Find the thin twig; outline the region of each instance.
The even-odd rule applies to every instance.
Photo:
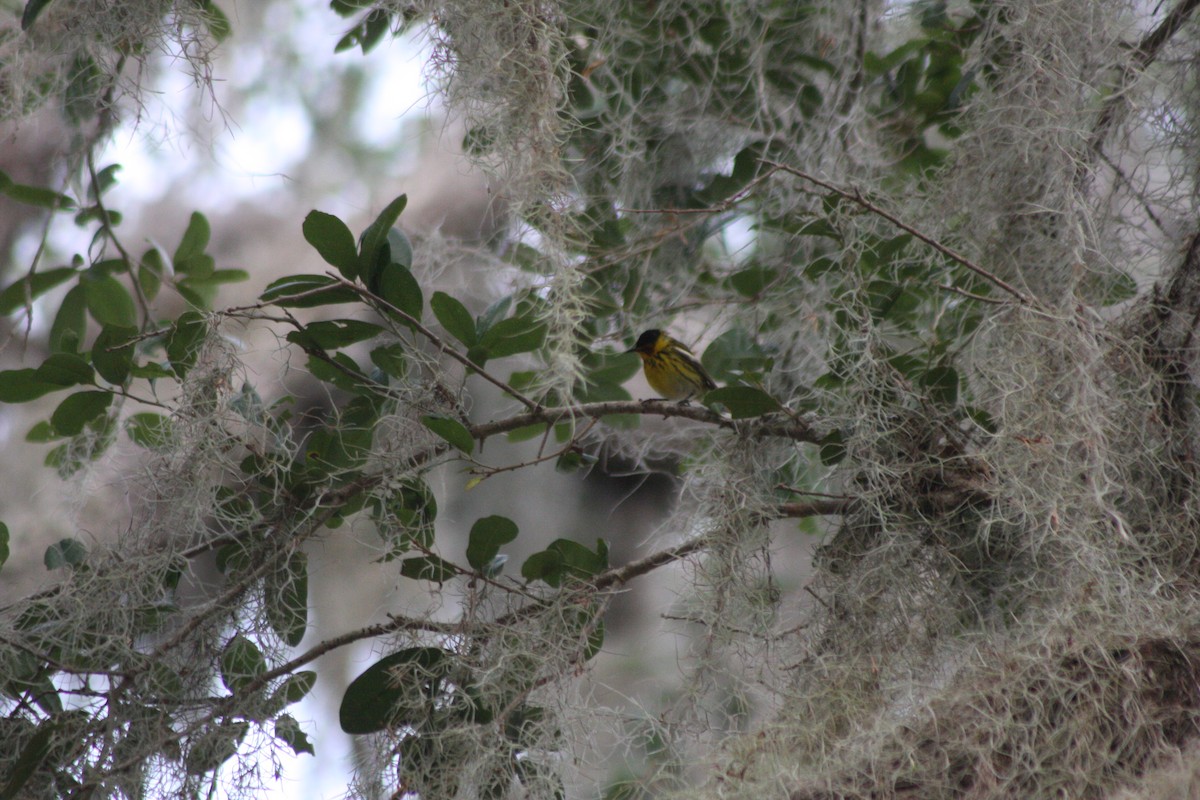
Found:
[[[1023,305],[1033,307],[1037,305],[1033,299],[1006,281],[929,235],[910,225],[868,199],[857,189],[849,190],[841,188],[797,168],[763,159],[762,163],[770,167],[772,172],[777,171],[788,173],[821,187],[838,196],[847,199],[874,214],[881,217],[900,229],[905,231],[947,257],[963,266],[1011,295]]]

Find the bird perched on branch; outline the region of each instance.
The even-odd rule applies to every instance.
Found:
[[[642,359],[645,376],[651,388],[667,400],[674,400],[684,403],[718,387],[714,381],[688,348],[659,329],[650,329],[641,334],[633,348],[625,352],[637,353]]]

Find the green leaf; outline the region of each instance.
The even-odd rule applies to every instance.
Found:
[[[66,293],[52,324],[49,339],[50,349],[54,352],[77,352],[86,330],[86,301],[83,287],[77,284]]]
[[[408,268],[398,263],[390,262],[377,271],[374,291],[380,298],[417,321],[421,320],[423,309],[423,296],[420,286]]]
[[[205,26],[215,42],[221,43],[232,34],[232,27],[228,18],[220,8],[211,0],[192,0],[204,13],[204,20]]]
[[[754,266],[742,270],[730,276],[730,285],[740,294],[746,297],[753,298],[758,296],[777,279],[778,275],[776,270],[758,266]]]
[[[191,745],[184,759],[185,768],[190,775],[203,775],[216,769],[236,754],[237,750],[249,727],[249,723],[242,720],[222,723],[211,727],[198,736],[191,736]]]
[[[74,267],[60,267],[40,272],[28,274],[12,283],[0,293],[0,316],[6,316],[23,307],[51,289],[69,280],[78,273]]]
[[[204,317],[199,312],[187,311],[179,317],[166,337],[165,347],[170,367],[182,379],[194,364],[208,332],[208,327]]]
[[[21,790],[47,759],[51,752],[54,737],[60,726],[57,721],[52,718],[43,721],[32,736],[27,740],[15,761],[9,764],[7,778],[0,788],[0,800],[13,800],[23,796]],[[37,0],[31,0],[31,4]]]
[[[110,275],[89,270],[82,273],[80,281],[88,311],[100,324],[124,327],[135,327],[137,322],[136,310],[132,296],[122,283]]]
[[[177,272],[188,272],[189,270],[186,266],[194,257],[203,255],[211,237],[211,228],[205,216],[199,212],[192,212],[188,226],[172,258],[172,262]]]
[[[250,639],[239,633],[229,640],[219,656],[219,668],[222,681],[231,693],[236,693],[267,671],[267,667],[265,659],[258,647]]]
[[[62,401],[51,415],[50,421],[56,433],[65,436],[74,436],[82,432],[83,428],[97,418],[105,414],[112,402],[114,396],[112,392],[103,390],[81,391],[70,395]]]
[[[401,563],[401,575],[412,579],[429,581],[439,583],[444,583],[454,578],[459,572],[448,562],[436,555],[425,555],[403,559]]]
[[[87,548],[75,538],[65,538],[46,549],[43,560],[47,571],[68,566],[74,567],[83,564],[87,556]]]
[[[710,391],[703,396],[703,403],[708,406],[720,404],[725,406],[733,419],[740,419],[756,417],[779,410],[781,405],[772,397],[761,389],[748,386],[729,386]]]
[[[389,545],[389,550],[382,560],[390,560],[416,547],[426,549],[432,546],[434,539],[434,524],[437,514],[436,498],[423,480],[413,479],[402,482],[400,486],[383,495],[373,498],[371,508],[372,518],[376,523],[380,535]]]
[[[518,534],[518,526],[510,519],[496,514],[478,519],[471,528],[466,554],[468,563],[477,570],[483,571],[498,554],[501,547],[515,539]]]
[[[24,8],[21,21],[21,28],[23,31],[27,30],[31,27],[45,7],[49,5],[52,0],[28,0]]]
[[[114,326],[109,325],[103,328],[93,344],[92,353],[92,361],[96,370],[104,379],[113,384],[119,385],[124,383],[130,374],[134,353],[133,339],[137,336],[137,328]]]
[[[36,370],[37,377],[44,382],[58,386],[67,387],[84,384],[91,384],[94,380],[94,374],[92,369],[83,358],[76,355],[64,353],[55,353],[48,357]]]
[[[510,295],[499,299],[493,303],[479,316],[476,326],[477,336],[483,336],[498,321],[505,318],[512,304],[514,298]]]
[[[0,567],[6,562],[10,554],[10,546],[9,548],[10,534],[9,529],[5,523],[0,522]]]
[[[553,587],[559,587],[565,578],[585,579],[594,576],[608,567],[607,544],[598,539],[597,550],[593,552],[580,543],[561,538],[556,540],[545,550],[534,554],[527,559],[522,566],[522,576],[530,581],[540,580]]]
[[[498,321],[480,339],[480,347],[486,350],[489,358],[500,358],[535,350],[541,347],[544,342],[547,331],[547,325],[526,314]]]
[[[469,430],[461,423],[450,418],[425,415],[420,418],[421,423],[431,431],[448,442],[461,451],[469,455],[473,452],[475,442]]]
[[[707,347],[701,359],[702,364],[716,380],[725,382],[741,380],[748,377],[758,376],[768,371],[774,363],[768,354],[744,329],[734,328],[720,335]]]
[[[477,344],[476,324],[474,319],[464,305],[457,299],[441,291],[436,291],[430,299],[430,307],[437,319],[448,332],[469,348]]]
[[[402,725],[425,713],[429,698],[437,697],[442,684],[452,665],[451,655],[437,647],[419,647],[405,649],[382,658],[353,680],[345,692],[339,710],[339,722],[343,731],[350,734],[369,734],[383,730],[393,725]]]
[[[821,440],[819,452],[822,463],[827,466],[833,466],[843,460],[846,454],[846,448],[841,431],[834,429]]]
[[[264,607],[267,620],[274,632],[287,644],[292,647],[297,646],[303,638],[307,628],[308,596],[308,579],[307,558],[305,553],[297,551],[290,555],[285,564],[267,574],[264,583]]]
[[[336,267],[347,280],[354,280],[358,275],[358,255],[353,234],[343,221],[336,216],[313,209],[303,221],[302,230],[305,240],[316,249],[326,263]]]
[[[383,333],[383,328],[372,323],[353,319],[318,320],[307,324],[302,329],[289,332],[286,337],[288,341],[304,347],[313,347],[326,350],[336,349],[373,338]]]
[[[387,235],[406,206],[407,198],[405,194],[401,194],[385,207],[378,216],[364,231],[360,239],[357,274],[361,277],[369,279],[373,278],[382,255],[381,251],[387,243]],[[389,263],[391,259],[390,252],[387,256]]]
[[[4,177],[0,181],[0,192],[18,202],[54,211],[74,208],[74,201],[69,197],[54,190],[22,184],[14,183],[7,174],[0,173]]]
[[[315,756],[315,750],[297,721],[288,714],[283,714],[274,719],[274,734],[275,738],[290,747],[296,756],[304,752]]]
[[[407,362],[403,345],[398,344],[385,345],[371,350],[370,359],[378,368],[391,377],[404,378],[407,373]]]
[[[325,275],[299,274],[278,279],[269,284],[259,298],[261,302],[274,304],[281,307],[308,308],[331,304],[355,302],[359,295],[351,288],[341,285],[333,278]]]
[[[35,369],[26,368],[22,369],[0,371],[0,402],[9,403],[22,403],[38,398],[48,393],[60,390],[61,386],[42,380]]]
[[[306,697],[316,683],[317,675],[316,671],[306,670],[291,674],[272,695],[282,701],[287,705],[291,705]]]
[[[163,277],[166,272],[162,254],[158,249],[152,247],[145,252],[138,266],[137,279],[143,293],[148,300],[152,300],[157,296]]]
[[[921,384],[928,389],[930,398],[936,402],[953,405],[957,402],[959,390],[959,375],[956,369],[950,366],[936,366],[927,370],[921,378]]]
[[[413,262],[413,250],[411,242],[407,235],[399,228],[393,227],[388,230],[386,238],[389,248],[390,261],[411,270]]]

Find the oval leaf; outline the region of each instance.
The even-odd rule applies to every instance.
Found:
[[[339,710],[339,722],[343,731],[350,734],[368,734],[382,730],[394,724],[404,724],[415,713],[423,712],[427,703],[426,697],[436,696],[435,689],[449,671],[450,661],[447,653],[440,648],[421,647],[405,649],[385,657],[369,667],[350,683],[344,695]],[[415,697],[420,699],[419,704],[404,704],[403,700]]]
[[[219,656],[219,664],[222,681],[231,692],[235,693],[250,683],[265,672],[267,667],[265,659],[258,647],[249,639],[241,634],[236,634],[226,645]]]
[[[352,280],[357,276],[358,256],[353,234],[343,221],[336,216],[313,209],[303,221],[302,230],[305,240],[312,245],[327,263],[337,268],[347,280]]]
[[[99,390],[76,392],[64,399],[51,415],[50,421],[55,433],[64,436],[74,436],[82,432],[85,426],[105,413],[113,400],[113,392]]]
[[[510,519],[497,515],[492,515],[477,520],[471,529],[466,554],[468,563],[477,570],[483,571],[490,565],[502,546],[514,540],[518,534],[518,526]]]
[[[267,575],[264,581],[264,606],[267,620],[274,632],[289,646],[296,647],[303,638],[307,628],[308,578],[306,553],[294,551],[285,563]]]
[[[430,299],[430,307],[437,319],[448,332],[469,348],[477,344],[477,337],[475,320],[465,306],[457,299],[441,291],[436,291]]]
[[[730,386],[713,390],[704,395],[703,402],[707,405],[721,404],[727,408],[732,418],[739,419],[756,417],[779,410],[780,404],[767,393],[755,387],[745,386]]]
[[[82,286],[87,309],[96,320],[103,325],[126,327],[135,327],[137,320],[133,298],[123,284],[112,276],[88,271],[81,276],[80,286]]]
[[[421,423],[434,433],[448,442],[461,451],[468,455],[473,452],[475,442],[469,430],[462,424],[450,418],[433,416],[421,416]]]

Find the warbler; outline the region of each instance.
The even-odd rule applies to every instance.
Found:
[[[665,399],[686,403],[691,399],[717,387],[714,381],[688,348],[659,329],[650,329],[640,335],[634,347],[627,351],[636,353],[641,357],[646,378],[650,386]]]

